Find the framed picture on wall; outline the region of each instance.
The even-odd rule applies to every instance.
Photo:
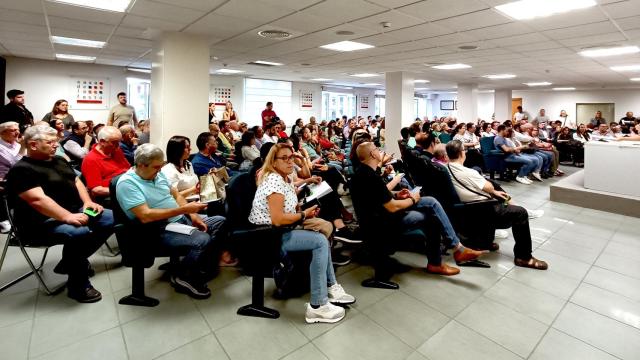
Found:
[[[314,95],[313,91],[304,90],[300,90],[300,109],[303,110],[309,110],[313,109],[314,105],[313,100],[313,95]]]
[[[109,95],[110,91],[108,78],[78,77],[71,77],[70,85],[71,89],[70,104],[71,109],[76,109],[97,110],[108,109],[109,103]]]
[[[455,108],[455,104],[454,100],[441,100],[440,103],[440,110],[454,110]]]
[[[219,105],[225,106],[227,102],[227,101],[231,101],[232,97],[232,88],[230,87],[214,87],[213,90],[213,101],[211,102],[214,102],[216,106]]]

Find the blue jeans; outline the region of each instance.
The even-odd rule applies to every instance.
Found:
[[[539,159],[533,155],[529,156],[524,156],[528,154],[511,154],[505,158],[505,162],[515,163],[519,163],[523,164],[519,170],[518,177],[525,177],[537,170],[539,163],[541,163]]]
[[[68,287],[73,290],[82,289],[89,285],[88,274],[88,259],[109,237],[113,233],[114,221],[112,210],[106,209],[97,217],[89,217],[89,221],[87,225],[83,226],[76,226],[68,224],[52,219],[45,221],[44,226],[44,230],[49,234],[54,234],[46,245],[60,244],[64,245],[62,253],[62,262],[69,275],[68,283]],[[78,212],[82,212],[81,208]]]
[[[329,166],[334,168],[340,172],[344,171],[343,170],[342,163],[338,161],[330,161],[326,164]]]
[[[420,201],[408,209],[402,220],[402,224],[408,229],[418,229],[425,230],[425,235],[427,232],[434,233],[429,227],[435,225],[439,227],[437,232],[445,237],[447,248],[452,248],[458,245],[460,241],[444,210],[438,201],[431,196],[421,197]],[[441,261],[439,241],[436,246],[428,246],[428,249],[433,249],[433,251],[427,251],[427,255],[431,264],[435,265],[439,265]],[[437,221],[429,221],[434,216]]]
[[[538,150],[533,154],[536,156],[542,161],[542,171],[547,172],[548,172],[551,164],[552,164],[553,160],[553,153],[539,150]]]
[[[221,216],[215,216],[209,217],[200,215],[202,219],[207,226],[207,232],[203,232],[198,230],[190,235],[183,234],[167,231],[163,231],[160,236],[161,244],[167,248],[185,251],[186,254],[181,263],[180,275],[188,277],[199,276],[202,272],[207,272],[214,266],[213,251],[213,243],[217,236],[221,231],[226,219]],[[187,216],[182,216],[177,222],[188,225],[192,225],[191,219]]]
[[[336,282],[331,256],[329,249],[329,243],[325,236],[318,232],[307,230],[293,230],[283,234],[282,241],[282,250],[286,252],[312,250],[312,258],[309,270],[310,274],[311,305],[316,305],[321,306],[328,302],[327,286],[333,286]]]

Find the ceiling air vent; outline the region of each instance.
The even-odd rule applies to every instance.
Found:
[[[264,31],[259,31],[258,34],[259,36],[271,39],[284,39],[288,38],[292,36],[293,35],[285,31],[277,30],[262,30]]]

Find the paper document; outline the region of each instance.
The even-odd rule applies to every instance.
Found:
[[[169,223],[165,228],[166,231],[183,234],[186,235],[190,235],[198,229],[195,227],[179,223]]]
[[[306,195],[306,202],[310,202],[316,199],[318,199],[324,196],[332,191],[331,187],[329,185],[326,181],[323,181],[319,184],[314,184],[307,186],[310,191],[310,195]]]

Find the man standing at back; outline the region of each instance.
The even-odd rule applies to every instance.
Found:
[[[127,96],[125,92],[120,92],[117,96],[119,103],[110,109],[107,125],[112,126],[119,128],[124,125],[132,125],[133,127],[137,127],[138,120],[133,106],[127,104]]]
[[[9,122],[9,121],[18,122],[20,133],[24,133],[25,129],[29,126],[33,125],[33,115],[25,106],[25,100],[24,91],[15,89],[7,91],[7,97],[9,98],[10,102],[4,106],[0,112],[0,123]]]
[[[277,116],[275,112],[273,110],[273,104],[272,102],[268,102],[267,101],[265,110],[263,110],[261,115],[262,121],[262,125],[263,129],[265,128],[266,124],[270,123],[273,118]]]

